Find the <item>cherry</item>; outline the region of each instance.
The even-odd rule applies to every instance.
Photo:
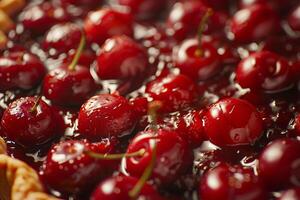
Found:
[[[282,138],[284,139],[279,139],[272,142],[267,146],[265,148],[260,155],[258,169],[259,175],[262,179],[267,187],[271,189],[281,189],[285,187],[290,185],[294,185],[299,186],[300,174],[300,169],[299,160],[300,142],[294,139],[288,138]]]
[[[254,106],[244,100],[232,98],[226,98],[228,99],[223,99],[214,104],[209,107],[207,112],[204,117],[204,129],[206,134],[210,141],[216,145],[221,147],[241,145],[247,145],[252,144],[261,136],[263,129],[263,123],[261,117]]]
[[[43,144],[47,142],[52,139],[59,134],[61,130],[58,130],[57,122],[56,117],[54,113],[52,108],[42,100],[38,98],[34,97],[24,97],[26,98],[21,98],[11,103],[5,111],[2,117],[1,124],[4,129],[6,135],[12,140],[21,146],[30,147]]]
[[[290,189],[285,191],[281,194],[280,198],[276,199],[279,200],[299,200],[300,198],[300,188],[292,188],[294,189]]]
[[[254,5],[247,7],[236,12],[231,20],[229,27],[229,38],[237,42],[250,42],[255,40],[259,40],[263,39],[273,33],[277,31],[279,27],[279,21],[278,16],[275,12],[271,7],[264,4],[254,4]]]
[[[151,162],[153,153],[154,153],[153,145],[154,141],[156,143],[155,154],[155,159],[153,167],[152,172],[151,178],[161,184],[166,184],[171,183],[175,180],[186,171],[191,164],[192,158],[192,153],[188,146],[187,142],[181,138],[177,132],[159,129],[158,131],[150,130],[138,133],[133,139],[130,143],[127,149],[127,153],[135,152],[141,149],[145,149],[146,153],[142,156],[131,157],[129,158],[124,158],[124,170],[132,176],[137,177],[141,177],[144,171]]]
[[[297,135],[300,135],[300,114],[297,114],[295,118],[295,128]]]
[[[118,4],[124,6],[128,7],[133,15],[137,18],[140,19],[148,19],[157,16],[158,12],[160,11],[166,6],[167,2],[166,0],[157,1],[149,0],[117,0]]]
[[[68,51],[72,49],[76,49],[80,41],[81,35],[81,28],[77,25],[73,23],[65,23],[63,24],[58,24],[54,26],[48,31],[42,44],[43,48],[46,51],[50,51],[48,52],[52,54],[54,53],[51,52],[53,48],[56,52],[54,54],[67,53]]]
[[[290,26],[293,31],[300,31],[300,3],[290,14],[287,21],[288,21],[289,26]]]
[[[0,90],[18,89],[22,89],[27,90],[31,89],[41,82],[46,72],[46,69],[42,62],[39,59],[39,58],[32,54],[27,52],[20,52],[18,51],[16,52],[9,53],[0,57]]]
[[[49,2],[42,2],[44,3],[37,4],[33,4],[24,9],[22,13],[20,14],[19,19],[19,20],[23,25],[26,30],[29,30],[34,33],[39,34],[43,33],[47,30],[52,26],[58,23],[63,22],[70,20],[70,17],[65,8],[63,7],[56,6]]]
[[[163,112],[170,112],[180,110],[192,105],[197,99],[198,93],[197,95],[196,87],[193,81],[184,75],[179,75],[169,74],[168,76],[164,77],[157,78],[146,85],[146,93],[154,100],[161,101],[163,105],[160,111]]]
[[[116,36],[109,39],[104,43],[99,54],[97,58],[97,65],[95,69],[100,79],[104,80],[113,79],[126,79],[131,77],[135,77],[142,74],[146,70],[148,65],[149,65],[148,60],[148,56],[146,50],[132,39],[128,37],[123,35],[124,36]]]
[[[90,143],[84,140],[70,140],[61,142],[53,146],[50,150],[45,160],[39,173],[43,182],[44,182],[47,187],[56,190],[60,192],[69,193],[74,193],[83,192],[91,187],[100,180],[104,177],[108,176],[115,168],[115,162],[108,160],[98,160],[89,156],[84,152],[87,150],[100,153],[111,153],[114,149],[114,144],[108,140],[104,140],[100,142],[96,143]]]
[[[72,4],[78,6],[87,6],[92,8],[92,7],[101,5],[103,1],[104,0],[58,0],[63,4]]]
[[[244,168],[240,166],[230,166],[225,164],[221,164],[207,172],[202,179],[199,188],[199,199],[204,200],[214,200],[218,199],[227,200],[238,200],[242,199],[253,200],[258,200],[267,199],[266,193],[265,193],[261,183],[260,179],[256,176],[251,168]]]
[[[138,179],[134,177],[118,175],[113,177],[108,178],[100,183],[97,187],[93,193],[91,197],[91,200],[103,200],[101,199],[110,200],[129,200],[133,199],[130,197],[129,193],[137,183]],[[145,184],[140,192],[139,196],[135,199],[163,200],[155,190],[150,184]]]
[[[116,136],[121,136],[125,135],[130,134],[136,123],[136,114],[132,106],[127,99],[124,98],[124,97],[112,94],[100,94],[90,98],[87,102],[83,104],[79,112],[78,121],[78,127],[79,131],[82,135],[91,139],[96,140],[103,137]]]
[[[174,54],[173,59],[175,63],[175,66],[179,68],[181,73],[186,75],[196,81],[209,79],[221,70],[220,63],[220,58],[217,52],[217,50],[214,46],[207,42],[202,42],[201,47],[202,55],[197,54],[199,47],[199,41],[195,39],[188,39],[183,42],[178,49],[175,50]]]
[[[101,45],[105,42],[105,40],[115,35],[121,35],[123,34],[132,37],[133,35],[133,17],[128,13],[118,11],[113,9],[108,8],[104,8],[99,10],[91,12],[87,17],[85,20],[84,24],[84,28],[88,41],[91,42]]]
[[[256,89],[261,90],[274,92],[279,91],[288,87],[293,83],[293,80],[291,72],[291,67],[286,59],[274,53],[267,51],[263,51],[259,52],[253,53],[241,61],[238,65],[236,72],[236,82],[240,84],[244,88]]]

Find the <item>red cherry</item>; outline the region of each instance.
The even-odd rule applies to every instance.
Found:
[[[300,198],[300,188],[298,187],[299,188],[295,188],[284,191],[281,195],[280,198],[276,199],[279,200],[299,200]]]
[[[240,166],[230,166],[222,164],[207,172],[202,179],[199,188],[199,199],[204,200],[214,200],[218,199],[227,200],[239,200],[243,199],[252,200],[262,200],[267,199],[266,193],[265,193],[261,182],[258,177],[254,175],[253,169],[249,168],[244,168]]]
[[[295,118],[295,128],[297,135],[300,135],[300,114],[297,114]]]
[[[299,162],[300,158],[299,151],[300,153],[300,142],[294,139],[286,138],[283,139],[279,139],[270,143],[261,153],[259,159],[259,163],[258,167],[259,175],[262,179],[267,187],[273,189],[281,189],[287,186],[292,185],[300,186],[299,182],[300,178],[300,166]]]
[[[96,6],[96,7],[102,4],[103,0],[59,0],[61,4],[72,4],[78,6],[83,6],[92,7]]]
[[[214,75],[221,70],[220,63],[220,58],[218,54],[217,49],[212,45],[210,43],[204,42],[201,46],[202,55],[198,55],[196,51],[199,51],[199,43],[197,39],[188,39],[183,42],[177,50],[175,50],[174,57],[175,66],[179,68],[181,73],[191,78],[196,81],[201,80],[206,80],[210,78]]]
[[[31,89],[41,82],[46,72],[46,69],[42,62],[39,59],[39,58],[32,54],[27,52],[12,52],[0,57],[0,90],[19,89],[24,89],[26,90]]]
[[[177,132],[159,129],[156,135],[152,130],[141,132],[135,136],[128,146],[127,153],[135,152],[141,149],[145,149],[146,153],[142,156],[131,157],[129,158],[124,158],[124,170],[132,176],[137,177],[141,177],[144,171],[151,161],[153,152],[153,142],[156,141],[156,157],[151,177],[159,183],[164,184],[172,183],[174,181],[187,170],[190,165],[191,167],[192,157],[192,153],[187,144],[186,141],[181,138]]]
[[[51,52],[53,48],[56,51],[55,54],[66,53],[70,50],[72,49],[76,49],[80,41],[82,33],[81,29],[77,24],[71,23],[67,23],[63,24],[58,24],[52,27],[47,33],[44,40],[42,45],[44,49],[44,50],[49,51],[50,54],[54,54]]]
[[[177,111],[188,107],[192,105],[196,101],[198,96],[194,82],[184,75],[178,75],[170,74],[169,76],[157,78],[146,85],[146,92],[149,96],[155,100],[162,102],[162,108],[159,110],[162,112],[168,112]]]
[[[96,92],[97,86],[90,72],[89,68],[85,67],[86,66],[77,65],[74,70],[70,70],[68,65],[65,64],[49,72],[46,76],[44,80],[43,87],[43,93],[47,99],[51,100],[54,104],[68,106],[79,106],[91,96]]]
[[[237,42],[250,42],[255,40],[259,40],[263,39],[268,36],[277,31],[279,26],[279,21],[278,16],[275,12],[271,7],[264,4],[254,4],[254,5],[247,7],[236,12],[231,21],[229,27],[229,31],[230,31],[229,35],[230,39],[232,39]]]
[[[61,22],[65,22],[70,20],[70,17],[65,8],[57,6],[49,2],[42,2],[44,3],[30,5],[26,8],[23,11],[20,15],[19,19],[23,25],[25,29],[35,33],[40,34],[44,32],[54,25]]]
[[[292,30],[295,31],[300,31],[300,3],[290,14],[288,18],[288,23]]]
[[[221,147],[241,145],[248,145],[253,143],[261,136],[263,129],[263,123],[261,118],[259,114],[256,110],[254,106],[244,100],[231,98],[221,100],[214,104],[210,106],[207,112],[204,117],[204,126],[205,132],[210,141],[216,145]]]
[[[84,151],[88,150],[99,153],[111,153],[114,149],[114,145],[107,140],[104,140],[98,143],[90,143],[86,141],[72,140],[61,142],[52,147],[49,152],[40,171],[40,175],[43,181],[47,187],[56,190],[60,192],[69,193],[67,194],[74,193],[83,192],[88,189],[104,177],[109,176],[115,167],[114,161],[104,160],[95,159],[91,157],[84,153]]]
[[[78,118],[78,127],[79,131],[82,135],[94,140],[104,137],[117,136],[121,136],[125,135],[130,134],[136,123],[136,114],[132,106],[127,99],[124,98],[124,97],[112,94],[100,94],[90,98],[85,104],[83,104],[80,110]]]
[[[1,123],[7,136],[12,140],[18,144],[27,147],[31,147],[45,143],[52,139],[56,136],[62,131],[58,129],[56,117],[52,108],[42,100],[34,97],[24,97],[26,98],[21,98],[11,103],[5,111],[2,117]]]
[[[242,87],[247,88],[269,91],[273,91],[272,92],[284,89],[290,86],[293,82],[291,71],[291,67],[286,59],[274,53],[266,51],[259,52],[253,53],[241,61],[238,65],[236,72],[236,80]]]
[[[111,177],[101,182],[97,187],[93,193],[91,197],[91,200],[121,200],[119,199],[126,200],[130,200],[134,199],[129,196],[130,189],[131,191],[137,183],[138,179],[134,177],[118,175],[119,176]],[[135,199],[159,200],[163,200],[151,185],[147,184],[145,184],[140,192],[139,196]]]
[[[148,63],[148,56],[146,50],[132,39],[126,36],[116,36],[110,39],[109,39],[104,43],[98,56],[97,61],[96,71],[100,79],[104,80],[111,79],[124,79],[132,77],[136,77],[137,75],[141,75],[147,69]]]
[[[103,44],[105,40],[115,35],[122,35],[133,36],[133,20],[132,16],[128,13],[122,12],[115,10],[107,8],[104,8],[97,11],[94,11],[89,14],[85,20],[84,24],[84,28],[87,38],[89,42],[98,43],[99,45]]]

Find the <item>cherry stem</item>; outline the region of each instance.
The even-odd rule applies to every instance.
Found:
[[[38,106],[42,96],[40,96],[42,95],[38,96],[34,104],[30,110],[28,111],[32,113],[36,112]]]
[[[86,41],[84,32],[82,31],[81,35],[81,39],[78,47],[76,51],[76,53],[73,58],[73,59],[68,68],[70,69],[68,70],[74,71],[79,59],[80,59],[80,57],[85,47]]]
[[[152,151],[151,159],[149,164],[144,171],[142,175],[136,184],[133,188],[133,189],[128,192],[130,193],[128,193],[131,198],[136,199],[140,193],[143,187],[149,178],[150,178],[155,164],[157,152],[157,143],[155,138],[153,138],[154,140],[153,144]],[[154,101],[148,104],[148,114],[151,120],[151,128],[157,133],[158,128],[157,123],[157,111],[162,105],[163,104],[159,101]]]
[[[199,57],[203,56],[202,43],[202,41],[203,33],[206,27],[208,20],[213,13],[213,11],[210,7],[205,13],[201,20],[200,24],[199,24],[197,33],[198,37],[198,47],[196,51],[195,50],[195,55]]]
[[[139,149],[141,150],[131,153],[127,153],[123,154],[125,153],[115,154],[104,154],[96,153],[92,151],[87,150],[87,151],[84,152],[91,157],[98,159],[109,160],[118,160],[123,158],[124,157],[129,158],[127,157],[143,156],[146,151],[145,149]]]

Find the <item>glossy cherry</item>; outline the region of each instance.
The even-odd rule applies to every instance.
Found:
[[[262,183],[258,177],[254,173],[252,168],[244,168],[241,166],[230,166],[225,164],[221,164],[207,172],[202,178],[201,182],[199,186],[199,199],[204,200],[214,200],[218,199],[227,200],[238,200],[242,199],[253,200],[260,200],[267,199]]]
[[[267,187],[271,189],[282,189],[288,186],[292,185],[299,186],[300,174],[300,166],[299,162],[300,158],[299,154],[300,148],[300,143],[297,139],[285,138],[283,139],[279,139],[272,142],[267,146],[265,148],[260,155],[258,169],[259,175],[262,179]]]
[[[116,35],[126,35],[132,37],[133,35],[133,17],[128,13],[108,8],[104,8],[99,10],[91,12],[85,20],[84,24],[84,28],[88,41],[102,45],[106,39]]]
[[[292,30],[298,32],[296,31],[300,31],[300,3],[290,14],[288,18],[288,23]]]
[[[181,138],[177,132],[159,129],[157,132],[150,130],[138,133],[133,139],[130,143],[127,149],[127,153],[132,153],[144,148],[146,152],[143,156],[139,156],[127,158],[126,157],[122,163],[124,168],[131,176],[137,177],[141,177],[146,167],[150,164],[153,152],[153,142],[156,142],[156,151],[154,167],[153,168],[151,178],[161,184],[171,183],[184,173],[185,173],[189,166],[191,165],[192,153],[186,141]]]
[[[254,4],[254,5],[247,7],[236,12],[231,20],[229,27],[229,38],[237,42],[250,42],[256,40],[260,40],[265,38],[271,34],[277,31],[279,26],[279,20],[278,16],[274,10],[270,6],[263,4]]]
[[[183,41],[179,48],[175,50],[173,57],[174,62],[175,66],[179,68],[181,73],[187,76],[196,81],[209,79],[221,70],[220,61],[220,57],[216,49],[213,45],[208,42],[202,42],[201,47],[202,55],[197,54],[197,51],[199,51],[199,41],[196,39],[190,39]]]
[[[61,130],[60,131],[57,122],[56,117],[52,108],[48,104],[36,97],[24,97],[26,98],[21,98],[11,103],[4,113],[2,117],[1,124],[4,129],[6,135],[13,141],[22,146],[28,147],[32,147],[43,144],[47,142],[60,134]]]
[[[100,79],[104,80],[113,79],[125,79],[135,77],[142,74],[147,69],[148,63],[148,56],[146,50],[132,39],[128,37],[123,35],[124,36],[116,36],[107,40],[106,41],[101,48],[101,50],[97,58],[97,65],[95,69]]]
[[[88,150],[99,153],[112,153],[114,150],[114,144],[108,140],[104,140],[100,142],[96,143],[90,143],[84,140],[70,140],[61,142],[53,146],[50,150],[45,160],[39,173],[43,182],[48,188],[56,190],[60,192],[71,194],[74,193],[83,192],[88,189],[95,184],[104,177],[109,176],[111,172],[115,169],[115,162],[107,160],[98,160],[91,157],[84,152]]]
[[[46,69],[43,63],[39,59],[38,57],[30,53],[26,52],[21,52],[12,52],[0,57],[0,90],[18,89],[22,89],[26,90],[31,89],[40,83],[46,73]]]
[[[146,92],[149,96],[155,100],[162,102],[163,106],[160,110],[162,112],[168,112],[177,111],[186,108],[194,103],[197,99],[198,95],[196,89],[195,83],[185,75],[178,75],[170,74],[169,76],[157,78],[146,85]]]
[[[263,129],[263,123],[261,117],[254,106],[244,100],[232,98],[226,98],[228,99],[223,99],[214,104],[209,107],[207,112],[204,117],[204,129],[207,136],[210,141],[216,145],[221,147],[241,145],[248,145],[252,144],[261,136]]]
[[[104,137],[117,136],[121,136],[130,134],[136,123],[136,115],[134,110],[132,106],[127,99],[121,96],[112,94],[100,94],[90,98],[87,102],[83,104],[79,112],[78,121],[78,128],[80,133],[84,136],[94,140]]]
[[[300,198],[300,188],[298,187],[299,188],[294,188],[287,190],[283,192],[282,192],[281,196],[276,200],[299,200]]]
[[[274,53],[267,51],[263,51],[259,52],[253,53],[241,61],[238,65],[236,72],[236,82],[240,84],[244,88],[256,89],[266,91],[272,92],[276,92],[284,89],[290,86],[294,82],[292,75],[292,69],[290,65],[286,59]]]

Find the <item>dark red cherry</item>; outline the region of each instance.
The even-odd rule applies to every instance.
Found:
[[[159,129],[156,134],[154,131],[150,130],[138,133],[133,139],[128,146],[127,153],[135,152],[141,149],[145,149],[146,153],[142,156],[131,157],[129,158],[124,158],[124,170],[132,176],[137,177],[141,177],[144,171],[150,163],[152,158],[153,150],[153,143],[156,142],[156,157],[152,173],[151,178],[155,180],[161,184],[166,184],[171,183],[177,179],[181,175],[186,172],[188,168],[192,163],[192,152],[188,146],[187,142],[181,138],[177,132]]]
[[[61,22],[65,22],[71,19],[65,8],[57,6],[49,2],[42,2],[44,3],[30,5],[26,8],[22,12],[19,17],[20,22],[23,24],[24,28],[25,29],[35,33],[40,34],[44,32],[54,25]]]
[[[277,31],[279,27],[279,19],[276,13],[271,7],[264,4],[254,4],[254,5],[247,7],[236,12],[231,20],[229,27],[229,38],[237,42],[250,42],[256,40],[261,40]]]
[[[152,17],[157,17],[158,13],[166,6],[167,2],[166,0],[157,1],[149,0],[117,0],[118,4],[129,8],[131,13],[139,19],[148,19]]]
[[[185,75],[178,75],[170,74],[169,76],[157,78],[146,85],[146,92],[149,96],[155,100],[162,102],[162,106],[159,110],[162,112],[168,112],[177,111],[181,109],[187,108],[187,107],[192,105],[196,101],[198,96],[195,83]]]
[[[128,13],[123,12],[108,8],[104,8],[99,10],[91,12],[87,17],[85,20],[84,24],[84,28],[88,41],[102,45],[106,39],[116,35],[122,35],[133,36],[133,17]]]
[[[39,59],[39,58],[32,54],[27,52],[12,52],[0,57],[0,90],[18,89],[22,89],[26,90],[31,89],[41,82],[46,72],[46,69],[43,63]]]
[[[288,23],[292,30],[295,31],[300,31],[300,3],[290,14],[288,18]]]
[[[115,161],[95,159],[84,153],[87,150],[92,151],[98,153],[110,153],[114,151],[114,145],[110,141],[106,140],[96,143],[90,143],[86,141],[74,140],[70,140],[61,142],[53,146],[50,150],[43,164],[39,174],[40,174],[42,180],[47,187],[64,193],[74,193],[83,192],[98,182],[101,178],[109,176],[115,168]]]
[[[287,190],[283,192],[282,192],[281,196],[276,200],[299,200],[300,198],[300,188],[298,187],[299,188],[295,188]]]
[[[129,196],[129,192],[134,188],[138,181],[138,179],[134,177],[118,175],[118,176],[111,177],[101,182],[96,188],[91,197],[91,200],[124,200],[132,200],[133,198]],[[146,183],[147,184],[143,185],[142,189],[139,194],[135,199],[160,200],[163,200],[163,198],[159,196],[159,195],[151,185]]]
[[[202,178],[199,187],[199,199],[204,200],[214,200],[218,199],[227,200],[240,200],[244,199],[251,200],[263,200],[267,199],[262,183],[258,177],[254,173],[252,168],[244,168],[241,166],[229,166],[225,164],[221,164],[207,172]]]
[[[300,136],[300,114],[297,114],[295,118],[295,128],[296,134]]]
[[[116,36],[107,40],[106,41],[101,48],[101,50],[97,58],[97,62],[96,71],[100,79],[104,80],[113,79],[126,79],[131,77],[135,77],[142,74],[147,68],[148,64],[148,56],[146,50],[140,45],[130,38],[124,35],[122,36]]]
[[[221,70],[220,61],[220,57],[218,54],[217,50],[214,46],[207,42],[203,42],[201,45],[201,49],[199,49],[199,41],[196,39],[188,39],[183,42],[178,49],[175,50],[173,57],[174,62],[175,66],[179,68],[181,73],[191,78],[196,81],[209,79]],[[202,55],[199,55],[198,52],[200,50],[202,51]]]
[[[274,53],[267,51],[263,51],[259,52],[253,53],[241,61],[238,65],[236,72],[236,82],[240,84],[244,88],[256,89],[266,91],[274,92],[279,91],[288,87],[293,83],[292,72],[290,65],[286,59]]]
[[[280,189],[288,187],[290,185],[300,186],[299,182],[300,178],[300,163],[299,165],[300,157],[299,153],[300,151],[300,143],[298,140],[287,138],[279,139],[272,142],[267,146],[265,148],[260,155],[258,169],[259,175],[262,179],[267,187],[271,189]]]
[[[36,97],[24,97],[26,98],[21,98],[11,103],[5,111],[2,117],[1,124],[4,129],[6,135],[13,141],[20,145],[27,147],[31,147],[45,143],[59,135],[61,131],[58,127],[56,117],[54,113],[52,108],[46,103],[42,100]]]
[[[263,122],[261,117],[254,106],[244,100],[232,98],[226,98],[228,99],[223,99],[214,104],[211,105],[208,110],[204,117],[204,129],[206,134],[210,141],[216,145],[221,147],[241,145],[248,145],[253,143],[261,136],[263,129]]]
[[[116,95],[112,94],[100,94],[90,98],[87,102],[83,104],[80,110],[78,118],[78,128],[80,133],[84,136],[94,140],[104,137],[117,136],[121,136],[125,135],[130,134],[136,123],[136,114],[132,106],[127,99],[121,96]]]
[[[77,65],[74,70],[70,70],[68,64],[64,64],[59,67],[52,70],[45,76],[43,84],[43,93],[47,99],[51,100],[54,104],[66,106],[79,106],[83,104],[86,100],[94,94],[98,87],[90,72],[90,70],[88,67]]]
[[[66,23],[62,24],[58,24],[52,27],[47,33],[44,40],[42,45],[44,49],[44,50],[49,52],[49,54],[55,54],[66,53],[70,50],[72,49],[76,49],[80,41],[82,33],[81,29],[77,24],[71,23]],[[55,53],[52,53],[53,50],[55,50]]]

